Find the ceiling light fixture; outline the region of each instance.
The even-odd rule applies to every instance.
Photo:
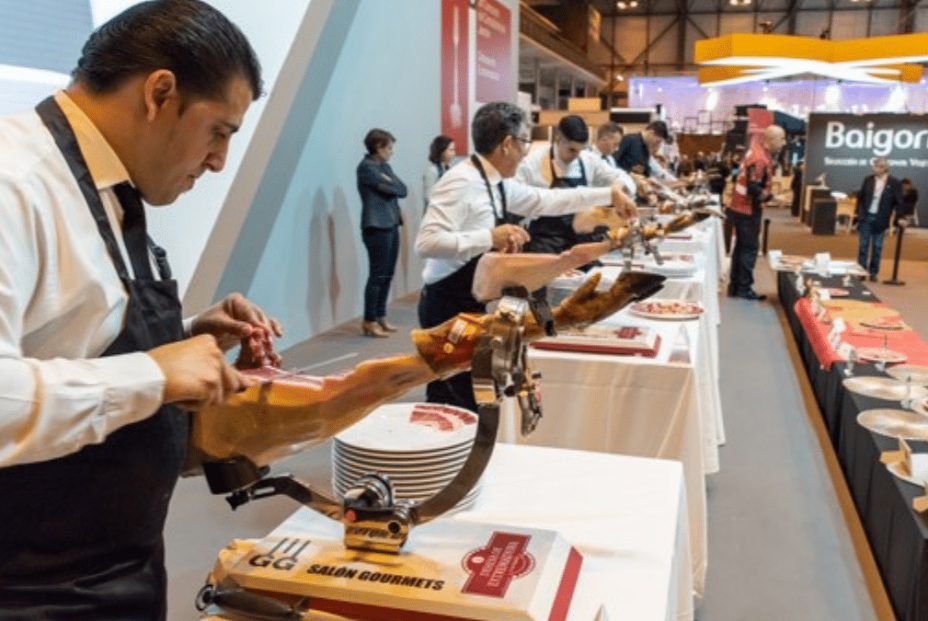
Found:
[[[728,85],[762,80],[781,79],[808,73],[846,81],[879,83],[902,82],[918,82],[922,76],[922,66],[915,64],[928,61],[928,33],[910,34],[841,41],[815,38],[772,34],[734,34],[696,42],[694,59],[701,67],[697,75],[701,85]]]

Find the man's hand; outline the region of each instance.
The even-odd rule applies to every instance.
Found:
[[[276,319],[268,318],[260,308],[239,293],[231,293],[225,299],[209,308],[195,318],[191,332],[195,336],[203,334],[212,335],[221,349],[226,352],[240,343],[242,347],[237,364],[241,369],[269,364],[276,366],[280,365],[280,357],[273,349],[273,339],[283,335],[282,328]]]
[[[527,231],[520,226],[511,224],[503,224],[492,229],[492,239],[493,249],[503,253],[511,253],[520,252],[523,245],[529,241],[530,237]]]
[[[619,182],[617,182],[611,185],[612,203],[613,207],[616,209],[617,213],[627,220],[633,219],[638,217],[638,211],[634,201],[624,192],[625,186]]]
[[[177,404],[188,410],[195,411],[209,405],[217,405],[222,403],[230,396],[246,385],[245,381],[235,369],[226,363],[222,350],[218,346],[215,338],[210,335],[202,335],[154,348],[148,352],[160,368],[166,379],[163,395],[163,402]]]
[[[652,190],[651,183],[648,178],[640,174],[632,174],[631,176],[635,183],[637,196],[647,200],[651,194],[652,196]]]

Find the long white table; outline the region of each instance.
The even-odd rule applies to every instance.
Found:
[[[654,298],[681,299],[701,302],[707,311],[698,321],[654,321],[631,315],[627,309],[602,322],[606,325],[648,325],[659,332],[663,344],[655,358],[545,350],[529,348],[529,361],[534,371],[540,371],[544,417],[535,432],[527,438],[520,437],[518,414],[510,405],[503,420],[501,439],[512,443],[681,460],[687,485],[688,515],[691,534],[692,581],[697,598],[702,596],[707,565],[707,533],[705,475],[719,471],[719,447],[725,440],[718,376],[717,347],[717,294],[716,283],[707,274],[706,264],[714,261],[702,254],[698,271],[687,278],[671,278]],[[706,250],[713,251],[716,225],[710,220],[703,241]],[[601,267],[605,280],[615,279],[621,268]]]
[[[526,446],[498,445],[484,477],[483,489],[473,508],[445,519],[557,530],[583,554],[584,560],[567,619],[571,621],[593,621],[602,605],[611,620],[660,621],[687,621],[694,617],[689,567],[689,547],[686,511],[686,495],[681,466],[677,462]],[[300,509],[270,534],[282,536],[295,533],[316,538],[341,538],[341,525],[306,509]],[[413,529],[411,538],[429,533],[430,524]],[[228,617],[210,616],[206,618],[219,621]]]

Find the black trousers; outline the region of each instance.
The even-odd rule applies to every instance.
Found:
[[[452,279],[423,287],[417,310],[420,327],[430,328],[441,324],[462,312],[485,313],[485,306],[471,297],[467,298],[461,295],[461,291],[469,292],[469,287],[463,288]],[[442,380],[436,380],[429,383],[426,388],[427,402],[432,403],[441,403],[453,405],[477,412],[478,406],[474,397],[472,380],[470,371],[466,371]]]
[[[369,275],[364,292],[364,320],[369,322],[386,316],[386,308],[391,282],[394,274],[398,256],[399,246],[399,227],[393,227],[389,229],[367,228],[362,231],[362,238],[368,253],[369,263]]]
[[[762,209],[754,209],[751,216],[730,210],[728,212],[728,218],[731,223],[735,233],[735,242],[731,254],[731,262],[729,282],[729,293],[736,295],[744,295],[752,291],[754,280],[753,273],[758,255],[762,213]]]

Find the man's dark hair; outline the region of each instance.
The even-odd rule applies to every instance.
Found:
[[[368,132],[364,139],[364,144],[369,155],[375,155],[380,148],[390,145],[396,141],[394,136],[389,132],[385,130],[377,128],[373,128]]]
[[[597,130],[597,139],[600,139],[606,136],[610,136],[616,134],[623,135],[623,128],[617,123],[610,121],[604,124],[599,126]]]
[[[84,45],[72,77],[95,93],[104,94],[116,90],[132,77],[163,69],[173,72],[176,77],[178,90],[184,95],[213,100],[223,99],[231,80],[239,76],[248,82],[255,100],[262,95],[261,67],[254,50],[242,32],[218,10],[199,0],[151,0],[133,6],[111,19],[92,33]]]
[[[651,130],[654,134],[664,140],[669,142],[670,135],[667,124],[663,121],[657,120],[649,123],[646,128],[647,130]]]
[[[488,155],[508,136],[517,137],[520,130],[526,122],[526,116],[523,110],[514,104],[499,101],[486,104],[479,109],[472,120],[471,131],[476,152],[482,155]]]
[[[428,160],[434,164],[437,164],[441,163],[442,155],[449,145],[453,142],[452,138],[446,135],[440,135],[434,138],[430,146]]]
[[[558,124],[558,132],[566,141],[585,143],[589,140],[589,130],[587,125],[583,118],[577,115],[568,115],[561,118]]]

